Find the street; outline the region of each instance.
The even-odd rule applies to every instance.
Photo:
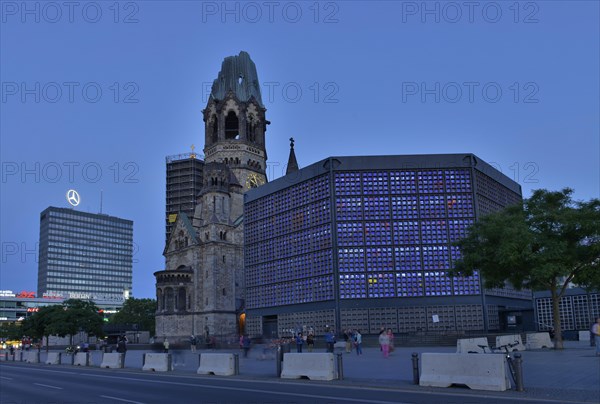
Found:
[[[520,398],[517,393],[509,392],[502,394],[472,391],[464,389],[446,389],[442,391],[399,389],[353,386],[337,383],[326,383],[303,380],[294,381],[241,379],[236,377],[224,378],[213,376],[183,375],[171,373],[150,373],[128,370],[114,370],[91,368],[60,368],[19,363],[0,364],[0,400],[1,404],[68,403],[194,403],[198,404],[219,403],[384,403],[480,403],[484,402],[505,403],[513,402],[528,403],[553,402],[543,399]]]

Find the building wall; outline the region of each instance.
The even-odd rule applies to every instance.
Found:
[[[567,289],[566,294],[559,300],[559,313],[563,331],[588,330],[596,318],[600,317],[600,293],[596,292],[588,293],[579,288]],[[539,292],[535,294],[534,300],[537,326],[540,331],[548,331],[554,327],[552,304],[549,292]]]
[[[133,222],[102,214],[93,214],[70,209],[50,207],[43,211],[40,218],[40,258],[38,268],[38,296],[45,294],[65,295],[69,293],[72,298],[111,298],[124,300],[125,296],[131,294],[132,288]]]
[[[413,156],[331,158],[295,173],[296,180],[280,179],[248,195],[245,206],[247,307],[247,323],[256,331],[262,323],[252,318],[277,315],[277,320],[288,324],[291,316],[299,327],[310,326],[302,321],[306,313],[314,320],[315,311],[304,308],[307,303],[334,307],[334,318],[324,322],[338,329],[352,327],[378,332],[382,325],[405,331],[483,330],[499,324],[498,307],[484,311],[485,303],[481,280],[477,272],[471,277],[449,278],[447,272],[460,257],[458,248],[451,244],[466,235],[467,229],[477,219],[477,210],[488,211],[520,200],[520,187],[482,162],[477,163],[489,173],[485,175],[473,166],[474,156],[428,155],[415,160]],[[528,301],[531,295],[512,296]]]

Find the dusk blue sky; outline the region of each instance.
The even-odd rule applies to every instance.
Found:
[[[80,2],[71,10],[61,2],[2,2],[0,35],[2,98],[0,105],[1,155],[1,256],[0,289],[36,291],[39,213],[49,206],[66,207],[65,193],[70,187],[78,190],[82,198],[80,210],[98,213],[103,189],[103,213],[134,220],[133,296],[155,297],[153,272],[164,269],[165,156],[188,152],[193,143],[200,152],[204,146],[204,127],[201,113],[224,58],[247,50],[256,65],[270,125],[266,135],[270,180],[282,176],[289,151],[289,137],[295,137],[298,163],[302,167],[332,155],[474,153],[520,183],[526,198],[534,188],[558,189],[572,187],[578,200],[599,197],[599,70],[599,2],[590,1],[477,2],[471,9],[462,2],[343,1],[323,2],[262,2],[138,1],[117,3],[112,1]]]

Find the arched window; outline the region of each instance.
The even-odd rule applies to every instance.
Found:
[[[186,307],[186,291],[184,287],[180,287],[178,293],[178,301],[177,310],[180,311],[185,311]]]
[[[217,142],[218,140],[218,127],[217,116],[215,115],[213,115],[212,134],[211,138],[212,142]]]
[[[165,293],[166,297],[165,306],[165,311],[170,312],[174,311],[174,293],[172,288],[166,288]]]
[[[163,298],[162,291],[161,289],[157,289],[157,311],[159,311],[163,310],[164,304]]]
[[[225,121],[225,139],[237,139],[239,135],[239,121],[237,116],[234,111],[230,111],[227,115]]]
[[[255,124],[254,119],[252,115],[251,114],[248,118],[247,122],[246,131],[246,135],[248,140],[254,142],[255,140]]]

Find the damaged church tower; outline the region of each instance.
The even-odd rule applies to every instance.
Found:
[[[156,324],[156,335],[160,341],[166,336],[171,342],[186,341],[192,335],[208,337],[237,335],[243,330],[245,289],[244,280],[243,193],[266,182],[266,162],[265,135],[267,123],[256,68],[248,53],[242,51],[239,55],[225,58],[217,78],[213,83],[209,100],[203,112],[205,127],[205,156],[202,186],[196,199],[197,203],[193,217],[189,217],[183,211],[178,214],[165,248],[165,270],[155,272],[157,301]]]

